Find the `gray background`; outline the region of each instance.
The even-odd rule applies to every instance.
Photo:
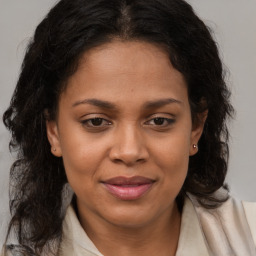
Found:
[[[189,1],[202,19],[214,30],[222,58],[230,74],[228,77],[228,83],[232,89],[232,101],[236,111],[236,116],[234,121],[230,125],[231,130],[230,157],[229,171],[227,180],[230,185],[232,194],[239,198],[247,200],[256,201],[256,190],[255,186],[256,176],[256,116],[255,112],[256,108],[256,0],[191,0]],[[26,45],[36,26],[56,1],[50,0],[0,0],[0,117],[2,118],[3,111],[7,108],[18,76],[21,62],[24,55]],[[8,174],[10,166],[14,158],[8,151],[8,143],[10,136],[0,121],[0,242],[3,235],[6,224],[6,216],[8,216]]]

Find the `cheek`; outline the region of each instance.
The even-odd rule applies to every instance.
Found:
[[[186,165],[188,164],[190,148],[190,134],[191,134],[189,130],[184,131],[180,130],[174,132],[168,136],[157,143],[155,143],[154,149],[154,153],[151,155],[156,155],[159,160],[158,162],[159,164],[163,163],[166,166],[171,166],[169,167],[182,165],[183,163]]]
[[[83,198],[88,192],[92,196],[91,190],[92,192],[98,184],[98,182],[106,170],[109,165],[107,156],[111,142],[112,137],[99,135],[95,134],[86,134],[82,128],[73,128],[70,136],[66,136],[70,128],[66,127],[65,134],[63,134],[61,143],[64,166],[66,171],[67,178],[70,185],[78,197]]]
[[[98,151],[94,146],[90,146],[87,144],[81,144],[81,140],[79,143],[73,142],[76,143],[75,147],[68,147],[63,153],[63,158],[64,166],[68,177],[69,176],[73,179],[83,180],[84,181],[89,178],[95,175],[95,170],[96,170],[99,163],[99,158],[101,157],[101,153],[98,147]]]
[[[69,182],[71,186],[74,190],[78,189],[82,189],[86,187],[90,186],[94,177],[100,161],[99,161],[103,154],[99,149],[102,149],[96,139],[96,143],[90,143],[90,138],[86,138],[84,131],[80,128],[73,128],[66,126],[64,131],[62,131],[61,138],[61,146],[63,161],[67,177]],[[68,132],[71,130],[73,132]]]
[[[59,132],[60,136],[60,142],[63,159],[66,170],[69,171],[69,169],[73,171],[83,171],[87,166],[91,166],[94,160],[94,158],[97,154],[96,153],[99,147],[96,143],[91,142],[92,138],[86,134],[82,125],[76,121],[70,120],[63,114],[62,118],[59,122],[59,126],[60,128]]]
[[[167,139],[161,143],[159,143],[155,149],[155,161],[160,168],[163,179],[162,178],[163,185],[167,191],[171,189],[178,193],[182,186],[186,177],[188,169],[189,158],[190,140],[190,134],[188,130],[186,133],[180,132],[174,134]]]

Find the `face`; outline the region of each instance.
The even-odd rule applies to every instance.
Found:
[[[79,214],[88,218],[96,218],[101,221],[120,226],[138,226],[145,225],[154,221],[164,214],[173,211],[175,204],[175,199],[183,184],[187,174],[189,156],[195,154],[197,149],[192,146],[198,142],[203,126],[192,127],[191,116],[186,84],[182,74],[173,68],[166,52],[159,47],[145,42],[123,42],[115,41],[87,51],[81,59],[78,70],[68,81],[66,90],[60,96],[57,120],[47,122],[48,138],[52,146],[52,152],[55,156],[62,157],[68,180],[76,195]]]

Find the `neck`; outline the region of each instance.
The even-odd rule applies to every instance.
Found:
[[[101,219],[97,218],[97,216],[84,216],[83,214],[79,214],[81,224],[89,237],[101,253],[106,256],[122,255],[123,256],[133,256],[138,255],[142,256],[147,255],[153,255],[170,256],[175,255],[177,248],[180,230],[181,217],[175,202],[172,209],[168,209],[160,216],[146,225],[138,227],[125,227],[114,225]]]

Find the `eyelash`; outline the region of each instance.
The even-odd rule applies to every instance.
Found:
[[[85,120],[83,120],[82,123],[83,125],[89,128],[102,128],[101,124],[99,125],[93,125],[92,122],[95,121],[99,121],[100,119],[101,123],[105,121],[107,123],[103,126],[107,126],[111,125],[111,122],[103,118],[99,117],[94,117],[96,118],[92,118]]]
[[[99,128],[98,129],[106,128],[112,124],[112,122],[100,117],[95,117],[93,118],[92,118],[81,121],[82,125],[87,127],[88,128],[95,129]],[[159,128],[167,128],[175,122],[175,119],[173,119],[162,117],[154,117],[144,123],[147,125],[152,125]],[[149,123],[153,121],[161,121],[165,124],[151,124]],[[99,125],[96,125],[91,122],[96,121],[100,121]],[[104,123],[103,125],[101,124]]]
[[[175,120],[173,119],[162,117],[155,117],[146,122],[146,124],[148,124],[152,121],[162,121],[166,123],[164,125],[160,124],[152,124],[159,127],[165,127],[169,126],[175,122]]]

